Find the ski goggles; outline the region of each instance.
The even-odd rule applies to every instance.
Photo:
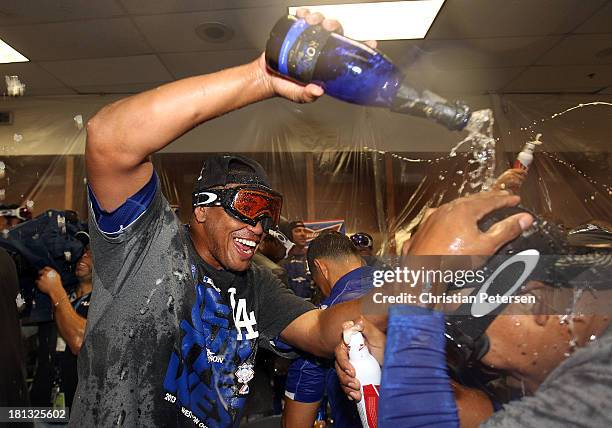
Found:
[[[266,232],[271,229],[277,227],[280,221],[281,210],[282,206],[282,196],[278,193],[264,187],[258,186],[241,186],[241,187],[214,189],[208,189],[193,194],[193,207],[211,207],[220,206],[229,214],[240,221],[255,227],[259,221]]]

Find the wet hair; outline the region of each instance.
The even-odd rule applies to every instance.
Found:
[[[340,232],[332,231],[328,231],[321,234],[311,241],[308,248],[307,257],[308,266],[311,272],[315,272],[316,268],[314,263],[315,259],[323,258],[334,259],[348,259],[352,257],[360,258],[360,255],[357,249],[349,238]]]

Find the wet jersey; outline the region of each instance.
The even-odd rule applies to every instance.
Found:
[[[161,192],[155,173],[150,183],[129,202],[132,206],[123,210],[125,218],[112,218],[114,213],[101,213],[92,193],[90,219],[91,245],[94,264],[93,289],[85,339],[79,357],[79,383],[71,415],[71,426],[108,426],[116,424],[133,427],[146,426],[230,427],[238,425],[254,372],[254,362],[258,346],[277,336],[289,323],[313,307],[284,288],[270,271],[254,266],[243,272],[216,270],[200,258],[192,243],[188,229],[180,223]],[[118,230],[100,229],[102,223]]]

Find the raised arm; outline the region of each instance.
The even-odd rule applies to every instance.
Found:
[[[106,211],[112,211],[120,206],[146,184],[151,177],[152,169],[148,156],[160,150],[182,135],[203,122],[252,103],[278,95],[296,102],[312,102],[324,93],[321,87],[314,85],[301,86],[272,74],[267,70],[263,56],[248,64],[207,75],[192,77],[167,84],[146,92],[120,100],[101,109],[87,124],[86,158],[88,181],[102,209]],[[337,21],[325,20],[321,14],[309,14],[305,9],[297,13],[311,24],[321,23],[330,32],[339,28]]]

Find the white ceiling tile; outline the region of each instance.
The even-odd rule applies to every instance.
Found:
[[[138,93],[155,88],[165,83],[160,81],[161,82],[145,83],[139,83],[115,85],[78,85],[73,88],[80,94],[131,94]]]
[[[0,3],[0,25],[14,25],[19,24],[62,21],[119,16],[124,14],[121,8],[113,1],[72,0],[50,1],[14,0],[3,0]]]
[[[436,93],[443,94],[456,94],[477,95],[492,92],[497,92],[505,85],[522,71],[525,67],[492,68],[453,70],[448,70],[436,69],[424,64],[420,64],[408,70],[406,74],[408,81],[419,89],[427,89]]]
[[[263,8],[247,10],[243,9],[150,16],[140,16],[133,18],[153,47],[158,52],[182,52],[208,50],[264,49],[269,32],[281,14],[283,8]],[[206,22],[219,22],[227,25],[233,29],[235,33],[233,39],[223,43],[206,42],[198,37],[195,32],[196,26]]]
[[[165,13],[186,12],[205,10],[209,7],[210,0],[120,0],[121,3],[130,14],[135,15],[140,15]]]
[[[391,41],[383,41],[379,42],[377,48],[391,59],[393,63],[400,67],[405,67],[409,66],[418,60],[425,52],[422,47],[423,41],[421,40],[395,40]]]
[[[25,97],[34,96],[38,96],[61,95],[77,95],[77,92],[71,88],[63,86],[62,87],[46,88],[33,87],[28,90],[26,87]]]
[[[60,77],[65,84],[72,87],[91,85],[112,85],[138,83],[151,83],[172,80],[172,77],[155,55],[144,55],[140,56],[107,58],[81,60],[41,62],[41,66],[54,75]]]
[[[303,4],[303,2],[298,1],[280,0],[209,0],[211,10],[212,9],[223,9],[246,8],[251,8],[267,6],[281,6],[285,7],[284,13],[287,13],[286,6],[290,5]],[[323,4],[325,3],[320,1],[315,4]],[[340,3],[335,0],[331,3]],[[342,1],[342,3],[350,3],[346,1]],[[276,18],[280,18],[280,14],[279,16]]]
[[[60,88],[64,88],[65,85],[38,65],[30,62],[28,63],[22,63],[0,64],[0,87],[4,87],[4,75],[17,75],[22,83],[26,84],[26,94],[29,94],[31,90],[38,89]],[[5,92],[3,89],[1,92]]]
[[[448,69],[493,68],[530,65],[545,52],[561,39],[557,36],[545,36],[541,37],[517,37],[482,39],[467,39],[451,41],[443,41],[437,40],[427,41],[422,45],[423,51],[420,60],[430,62],[434,67]]]
[[[428,34],[426,39],[448,39],[521,36],[558,35],[568,33],[585,20],[603,4],[605,0],[578,1],[574,0],[516,0],[512,1],[504,0],[487,0],[451,1],[445,3]]]
[[[165,13],[190,12],[196,11],[229,9],[259,7],[279,5],[284,6],[287,2],[284,0],[119,0],[128,12],[133,15],[141,15]]]
[[[145,41],[128,18],[115,18],[111,19],[72,22],[5,27],[0,29],[0,37],[31,60],[50,60],[133,55],[137,54],[150,53],[150,49]]]
[[[538,66],[530,67],[522,74],[503,88],[503,92],[592,92],[607,86],[612,85],[612,65],[592,65],[588,66]]]
[[[600,9],[589,19],[574,31],[576,33],[610,33],[612,30],[612,2],[609,1],[607,4]]]
[[[241,50],[237,51],[199,52],[160,54],[162,61],[174,75],[178,79],[200,74],[212,73],[226,68],[239,65],[244,64],[253,60],[261,53],[256,50]]]
[[[572,35],[565,38],[556,46],[537,61],[537,65],[549,65],[564,64],[569,65],[592,64],[612,64],[612,33],[608,34],[592,34]],[[597,53],[605,49],[610,49],[610,54],[603,57],[597,57]]]

